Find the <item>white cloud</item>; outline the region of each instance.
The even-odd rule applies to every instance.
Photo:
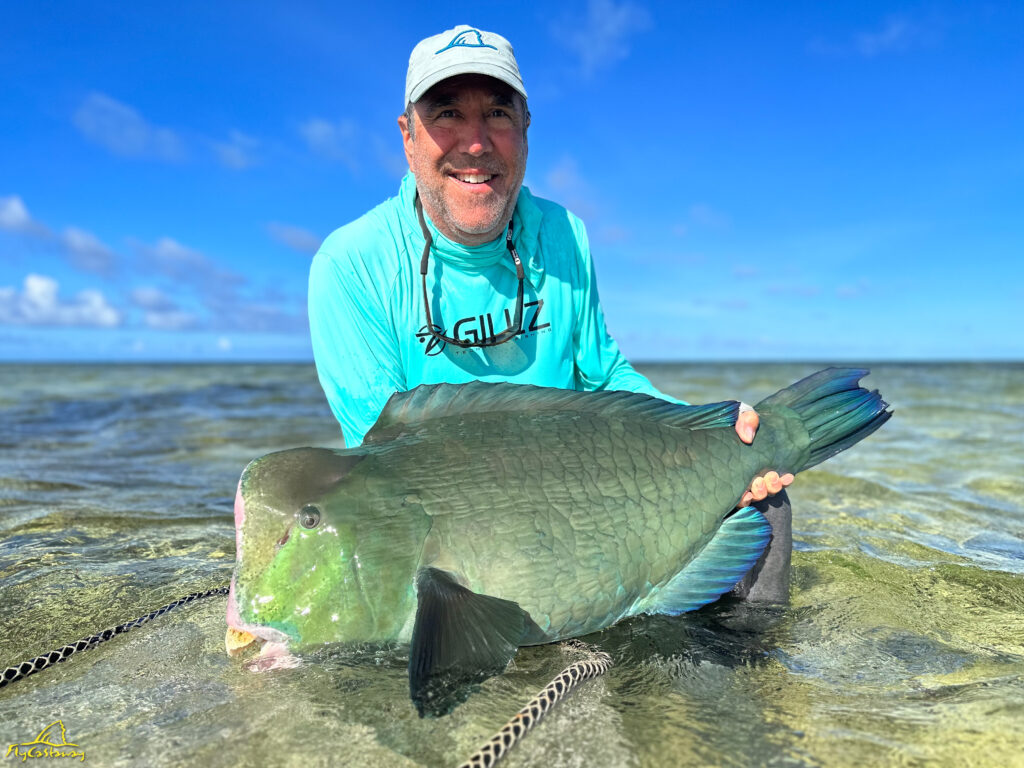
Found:
[[[397,130],[388,141],[381,136],[363,131],[355,121],[347,119],[329,120],[313,116],[298,126],[298,131],[308,150],[319,157],[345,165],[352,173],[358,173],[364,164],[374,164],[396,179],[401,178],[409,171]]]
[[[905,18],[890,18],[880,30],[862,33],[855,36],[854,41],[856,50],[864,56],[871,57],[890,51],[898,51],[906,49],[918,35],[917,27]]]
[[[647,29],[653,24],[649,12],[641,6],[627,1],[617,3],[613,0],[589,0],[586,15],[581,22],[563,17],[551,33],[578,56],[583,74],[588,77],[600,70],[611,66],[629,55],[629,39],[633,34]]]
[[[903,52],[917,47],[931,45],[940,40],[946,23],[940,18],[914,19],[907,16],[890,16],[877,29],[852,33],[845,41],[837,42],[818,37],[810,41],[807,48],[813,53],[829,56],[859,55],[866,58],[872,58],[880,55]]]
[[[576,160],[568,155],[563,155],[555,165],[551,167],[543,177],[537,193],[543,197],[550,197],[566,207],[578,216],[585,220],[596,218],[598,207],[593,189],[580,172]]]
[[[130,297],[134,305],[144,310],[143,322],[150,327],[172,330],[188,328],[249,333],[262,331],[308,333],[303,297],[256,296],[245,277],[223,266],[199,251],[184,245],[169,237],[163,237],[154,244],[135,243],[134,248],[142,260],[141,269],[162,277],[171,286],[166,294],[162,289],[151,286],[135,288]],[[171,297],[188,297],[180,303]]]
[[[34,226],[38,226],[33,221],[22,199],[16,195],[0,197],[0,229],[17,232],[31,231]]]
[[[387,141],[378,135],[371,136],[371,143],[379,165],[395,178],[400,179],[409,171],[408,166],[397,132],[392,142]]]
[[[232,130],[229,134],[228,142],[212,142],[215,153],[223,166],[236,170],[243,170],[256,164],[254,153],[261,143],[256,139],[236,130]]]
[[[356,124],[352,121],[344,119],[332,122],[319,118],[312,118],[299,125],[299,132],[311,151],[325,158],[343,163],[353,171],[358,169],[357,157],[359,153],[358,142],[358,130]]]
[[[151,124],[134,108],[101,93],[90,93],[72,117],[74,124],[87,139],[104,147],[115,154],[127,157],[150,157],[167,161],[176,161],[185,158],[184,143],[173,130]]]
[[[51,245],[56,245],[64,252],[72,266],[80,270],[105,275],[110,273],[116,260],[114,252],[93,234],[78,227],[67,227],[59,237],[46,225],[32,218],[22,199],[18,195],[0,198],[0,228],[28,236]]]
[[[188,247],[169,237],[161,237],[153,246],[141,245],[140,249],[149,259],[151,264],[157,268],[161,273],[174,278],[187,278],[210,268],[209,260],[199,251]]]
[[[548,171],[544,178],[546,185],[556,192],[577,191],[587,187],[579,172],[577,163],[572,157],[565,155],[559,160],[557,164]]]
[[[236,305],[233,317],[225,325],[227,329],[251,332],[255,331],[308,333],[308,325],[305,302],[300,299],[283,302],[268,302],[256,299]]]
[[[217,264],[200,251],[186,246],[169,237],[162,237],[153,245],[136,243],[136,249],[146,262],[146,267],[178,282],[196,287],[207,294],[219,294],[230,293],[235,287],[244,282],[244,277]]]
[[[130,295],[130,299],[133,304],[143,310],[143,322],[147,327],[158,330],[180,330],[199,326],[199,317],[194,313],[185,311],[179,307],[178,303],[158,288],[147,286],[142,286],[133,289]]]
[[[64,301],[59,296],[59,284],[51,277],[35,274],[30,274],[25,278],[22,292],[10,287],[0,288],[0,323],[15,325],[116,327],[122,322],[120,313],[109,305],[100,291],[90,290],[81,291],[72,301]]]
[[[95,92],[88,95],[73,115],[73,123],[84,137],[119,156],[138,158],[149,158],[172,162],[184,160],[188,154],[185,141],[177,131],[169,127],[155,125],[147,120],[137,109],[104,94]],[[261,140],[233,128],[224,140],[214,139],[195,133],[192,137],[195,144],[208,149],[222,166],[236,170],[243,170],[259,163],[256,153],[261,146]]]
[[[273,239],[301,253],[311,256],[318,250],[323,239],[308,230],[295,226],[271,221],[267,226],[267,231]]]
[[[146,326],[155,330],[174,331],[197,327],[199,323],[198,315],[180,310],[171,310],[169,311],[149,311],[144,313],[143,321]]]
[[[68,253],[72,264],[79,269],[89,272],[100,274],[109,274],[115,264],[115,256],[112,250],[91,233],[76,227],[67,227],[61,237],[61,242]]]
[[[591,242],[607,245],[625,242],[631,238],[632,232],[604,213],[608,209],[601,196],[580,170],[576,159],[565,153],[553,166],[541,170],[542,175],[539,181],[531,180],[529,186],[532,192],[538,196],[551,199],[564,206],[587,223]]]
[[[143,286],[135,289],[131,292],[130,297],[133,303],[138,307],[149,310],[162,311],[168,311],[176,308],[176,303],[158,288]]]
[[[232,344],[231,340],[227,337],[222,336],[218,338],[217,343],[217,350],[225,352],[232,350]]]

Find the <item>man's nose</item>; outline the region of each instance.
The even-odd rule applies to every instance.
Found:
[[[469,155],[478,156],[487,153],[492,149],[487,122],[483,117],[466,120],[462,141],[463,145],[462,150]]]

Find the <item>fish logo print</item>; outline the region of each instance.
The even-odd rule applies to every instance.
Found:
[[[83,762],[85,758],[85,749],[80,750],[79,745],[68,741],[66,729],[61,719],[46,726],[33,741],[19,744],[10,744],[7,753],[6,757],[14,756],[24,762],[30,759],[39,758],[76,758]],[[57,735],[58,730],[60,743],[56,743]],[[66,748],[79,748],[79,749],[64,749]]]
[[[468,29],[459,33],[443,48],[435,52],[436,55],[453,48],[463,47],[474,48],[489,48],[497,50],[495,46],[487,44],[483,42],[481,32],[475,29]],[[475,43],[470,41],[475,39]]]

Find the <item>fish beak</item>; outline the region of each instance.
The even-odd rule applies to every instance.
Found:
[[[265,649],[268,644],[286,644],[289,638],[286,634],[269,627],[265,627],[258,625],[252,625],[244,621],[239,614],[235,592],[235,581],[233,577],[229,592],[226,618],[227,628],[225,639],[225,647],[228,655],[234,657],[239,655],[249,648],[258,643],[258,647]]]
[[[231,657],[235,657],[241,654],[247,649],[257,643],[261,645],[266,641],[244,630],[237,629],[228,625],[225,638],[225,646],[227,654]]]
[[[228,656],[237,657],[254,645],[260,649],[259,655],[252,658],[245,662],[244,666],[252,671],[263,672],[271,670],[293,668],[301,664],[300,660],[289,653],[287,643],[258,636],[244,630],[229,626],[226,631],[225,646]],[[275,632],[261,627],[258,631]]]

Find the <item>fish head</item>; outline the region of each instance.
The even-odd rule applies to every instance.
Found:
[[[236,563],[228,604],[228,649],[244,647],[237,634],[292,648],[330,642],[367,642],[386,632],[390,617],[381,605],[389,604],[389,589],[403,593],[402,585],[387,582],[394,563],[386,562],[388,531],[375,524],[363,477],[357,470],[365,455],[319,448],[300,448],[273,453],[251,462],[241,476],[235,501]],[[412,583],[414,566],[410,565],[407,582]]]

